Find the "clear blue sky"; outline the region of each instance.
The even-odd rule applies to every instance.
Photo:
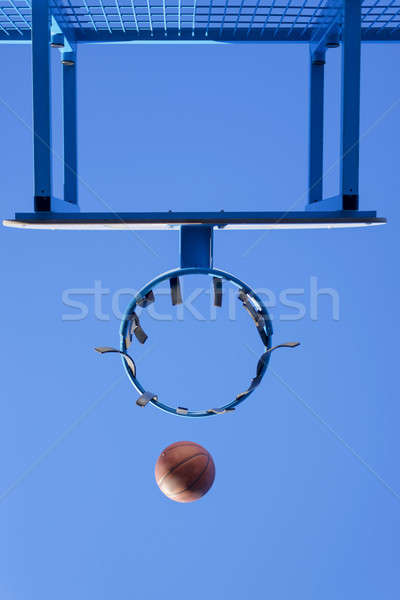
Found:
[[[205,599],[344,600],[356,598],[390,600],[399,598],[400,508],[398,366],[398,276],[399,202],[398,134],[400,123],[399,45],[370,45],[362,51],[361,170],[361,207],[375,209],[389,220],[386,227],[341,231],[216,233],[215,266],[231,271],[256,288],[268,288],[277,296],[286,288],[304,288],[304,295],[290,296],[306,305],[303,319],[287,320],[296,310],[278,304],[272,310],[276,341],[301,340],[300,349],[276,352],[260,389],[232,415],[198,420],[172,418],[152,407],[136,408],[136,396],[116,357],[101,357],[92,350],[95,345],[117,345],[119,322],[111,310],[112,295],[122,288],[138,288],[154,276],[178,264],[178,233],[84,232],[42,232],[1,229],[2,293],[0,297],[2,385],[0,431],[0,597],[5,600]],[[79,52],[79,153],[81,206],[87,210],[131,210],[270,209],[303,208],[307,185],[308,47],[275,45],[85,46]],[[216,323],[200,322],[187,315],[183,323],[149,322],[147,348],[132,348],[143,381],[163,399],[185,406],[212,406],[246,388],[254,369],[261,346],[246,314],[229,323],[225,305]],[[0,84],[1,177],[2,217],[32,207],[31,86],[30,46],[0,46],[3,69]],[[169,443],[186,439],[203,444],[214,456],[217,473],[214,487],[203,500],[185,506],[163,498],[154,482],[153,467],[159,452]],[[338,122],[340,49],[328,53],[326,92],[326,196],[337,192]],[[104,320],[96,318],[92,298],[88,298],[88,317],[73,322],[62,317],[78,312],[61,301],[64,289],[91,288],[96,280],[111,291],[103,300]],[[331,297],[319,297],[317,320],[310,313],[310,277],[317,278],[319,288],[333,288],[339,296],[339,319],[333,319]],[[60,113],[54,108],[54,150],[60,154]],[[62,162],[55,160],[55,192],[60,193]],[[54,84],[59,89],[58,51],[54,51]]]

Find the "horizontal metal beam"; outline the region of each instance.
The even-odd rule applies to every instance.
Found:
[[[167,32],[162,28],[152,30],[154,31],[145,30],[135,31],[137,30],[117,31],[87,31],[77,30],[76,35],[76,41],[85,43],[98,42],[150,42],[159,41],[167,43],[171,41],[199,43],[210,42],[216,43],[221,42],[241,42],[249,43],[270,41],[273,42],[281,41],[286,43],[291,42],[309,42],[311,38],[310,32],[304,33],[304,28],[294,29],[290,31],[291,28],[283,28],[279,30],[273,35],[274,29],[266,29],[262,34],[261,29],[252,29],[249,31],[247,27],[237,29],[224,27],[223,32],[219,26],[207,29],[204,27],[193,30],[189,28],[180,29],[176,28],[168,27]]]
[[[192,43],[196,44],[219,43],[313,43],[313,30],[309,29],[305,34],[301,28],[295,28],[289,33],[290,27],[280,29],[275,36],[271,31],[266,30],[262,36],[256,30],[247,34],[247,28],[242,33],[238,29],[235,35],[233,29],[224,31],[220,36],[218,29],[210,30],[206,38],[204,29],[195,32],[192,36],[192,30],[181,30],[181,36],[178,35],[178,30],[168,30],[167,37],[163,29],[153,31],[153,35],[145,31],[138,33],[134,31],[120,32],[116,31],[111,34],[107,31],[83,32],[77,29],[75,43],[82,43]],[[373,27],[367,31],[366,27],[361,33],[361,42],[366,43],[400,43],[400,28],[396,29],[390,27],[384,28]],[[31,32],[25,29],[21,35],[15,31],[10,31],[8,36],[0,30],[0,44],[29,43],[31,39]],[[338,42],[342,41],[340,36]]]
[[[185,224],[211,225],[216,228],[229,230],[236,229],[248,230],[267,229],[304,229],[354,227],[366,225],[386,224],[386,219],[376,217],[376,211],[339,211],[335,210],[323,212],[283,212],[183,212],[133,213],[61,213],[51,212],[38,214],[34,213],[17,213],[14,220],[3,221],[4,225],[12,227],[45,229],[108,230],[171,230],[178,229]]]
[[[2,31],[0,31],[0,44],[18,44],[20,43],[25,44],[31,42],[31,30],[24,30],[21,35],[14,31],[10,31],[8,35]]]
[[[87,32],[79,29],[76,33],[76,39],[77,43],[107,42],[111,43],[132,42],[142,43],[147,42],[189,42],[196,43],[203,42],[216,43],[220,42],[239,43],[274,43],[278,42],[289,43],[308,43],[313,41],[314,30],[311,28],[304,32],[304,28],[295,28],[283,27],[274,34],[274,28],[266,29],[262,35],[260,31],[255,29],[248,32],[247,28],[235,30],[225,28],[222,34],[219,28],[209,29],[207,37],[204,29],[195,30],[194,35],[191,29],[178,31],[171,28],[165,33],[163,29],[158,30],[137,32],[133,30],[125,32],[112,31],[111,35],[108,31]],[[362,41],[377,42],[400,42],[400,30],[393,31],[390,27],[386,32],[384,28],[372,28],[365,31],[365,37],[362,36]]]

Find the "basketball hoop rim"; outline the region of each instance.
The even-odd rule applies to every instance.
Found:
[[[126,341],[129,326],[131,322],[131,318],[134,312],[138,302],[157,286],[166,281],[176,277],[183,277],[187,275],[206,275],[220,278],[233,284],[240,290],[244,291],[258,306],[261,314],[265,322],[265,327],[267,338],[267,344],[264,345],[264,352],[270,351],[273,331],[270,317],[267,309],[260,297],[244,282],[237,277],[225,271],[215,268],[193,267],[188,268],[177,268],[166,272],[159,275],[149,282],[144,285],[137,293],[126,309],[120,328],[120,348],[121,352],[127,352],[128,348]],[[178,416],[191,417],[193,418],[211,416],[225,412],[233,409],[247,398],[254,390],[254,388],[241,398],[237,397],[230,402],[225,404],[213,412],[206,410],[200,410],[196,411],[188,410],[184,413],[178,412],[177,408],[172,407],[154,398],[149,401],[152,405],[165,412]],[[122,355],[121,357],[124,368],[130,381],[138,393],[143,394],[147,391],[130,369],[125,357]],[[270,358],[270,353],[268,353],[264,364],[259,374],[259,382],[263,378],[268,366]]]

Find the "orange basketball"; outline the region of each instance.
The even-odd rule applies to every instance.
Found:
[[[182,441],[171,444],[163,450],[156,463],[155,470],[155,476],[157,484],[162,492],[169,498],[177,502],[187,503],[197,500],[207,493],[213,483],[215,476],[215,466],[212,457],[207,450],[197,443],[186,441]]]

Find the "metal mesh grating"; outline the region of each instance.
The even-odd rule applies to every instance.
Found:
[[[372,32],[376,35],[378,39],[381,32],[391,35],[400,27],[400,4],[399,0],[393,0],[391,3],[383,0],[366,0],[362,6],[362,23],[365,36]]]
[[[276,41],[311,41],[315,32],[329,28],[334,21],[340,29],[342,17],[341,4],[335,0],[230,0],[50,0],[50,6],[60,23],[67,26],[77,41],[107,41],[110,37],[121,39],[142,35],[171,37],[175,39],[193,37],[204,39],[212,35],[212,39],[254,39]],[[362,35],[364,40],[373,41],[400,40],[400,0],[365,0],[362,5]],[[0,0],[0,39],[29,38],[31,26],[31,0]]]
[[[0,34],[2,33],[6,37],[13,33],[17,35],[23,36],[25,32],[30,32],[31,28],[31,4],[26,0],[0,0]]]
[[[111,2],[103,0],[88,0],[84,3],[80,0],[71,0],[69,8],[62,9],[73,27],[101,31],[150,30],[161,29],[167,32],[170,28],[179,30],[188,29],[195,30],[200,29],[205,33],[210,29],[220,29],[222,34],[224,29],[259,29],[271,28],[277,31],[281,28],[300,28],[307,29],[314,25],[322,25],[330,22],[337,9],[325,8],[313,0],[306,0],[301,4],[286,4],[253,0],[231,0],[224,2],[220,0],[209,1],[201,0],[144,0]]]
[[[263,34],[266,29],[271,30],[272,35],[277,35],[281,29],[285,28],[288,38],[295,29],[297,34],[301,31],[305,33],[312,27],[328,25],[337,14],[339,9],[326,6],[325,0],[308,0],[284,3],[272,0],[118,0],[70,0],[68,8],[64,2],[61,11],[72,27],[80,29],[80,36],[87,32],[120,32],[163,31],[168,34],[170,29],[178,32],[189,31],[207,36],[210,30],[218,31],[223,38],[224,31],[228,30],[234,34],[239,31],[258,32]]]

